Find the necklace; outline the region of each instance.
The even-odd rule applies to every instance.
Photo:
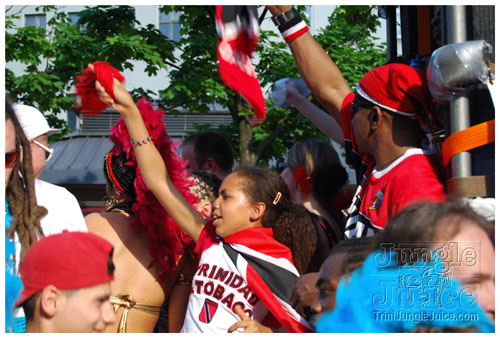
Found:
[[[132,214],[132,205],[136,202],[134,201],[124,201],[126,202],[121,202],[116,204],[112,206],[105,211],[109,212],[124,212],[130,214]]]

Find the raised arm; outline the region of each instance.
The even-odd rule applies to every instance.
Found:
[[[342,102],[346,95],[350,93],[350,89],[342,74],[336,65],[312,36],[308,31],[289,43],[289,47],[294,57],[299,72],[316,99],[320,102],[335,119],[340,126],[341,124],[341,117],[340,113]],[[274,17],[288,10],[293,6],[287,5],[268,5],[267,7]]]
[[[344,142],[342,129],[332,116],[312,103],[302,95],[301,95],[296,86],[291,80],[286,82],[287,95],[286,99],[322,132],[328,137],[343,147]]]
[[[138,164],[144,181],[148,189],[152,192],[175,222],[197,243],[201,231],[206,221],[196,210],[192,208],[181,193],[179,192],[170,179],[163,159],[153,142],[148,142],[142,145],[135,146],[134,149]],[[146,140],[149,136],[140,112],[130,95],[118,80],[114,79],[114,99],[111,98],[100,83],[96,81],[96,88],[102,101],[110,106],[122,115],[127,127],[130,136],[132,140],[139,141]],[[93,70],[92,64],[88,66]]]

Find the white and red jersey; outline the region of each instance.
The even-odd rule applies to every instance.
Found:
[[[258,301],[257,296],[251,291],[243,277],[238,273],[238,269],[224,250],[222,241],[215,239],[212,226],[208,231],[203,230],[195,250],[201,255],[196,273],[193,278],[191,293],[183,327],[181,332],[226,333],[229,326],[241,320],[234,311],[235,305],[240,305],[249,317],[254,318],[254,307]]]
[[[440,180],[441,175],[439,161],[435,154],[431,151],[418,148],[412,148],[407,151],[383,170],[378,170],[373,157],[369,155],[362,156],[358,153],[352,126],[352,119],[351,104],[354,98],[354,93],[350,93],[344,100],[342,107],[342,125],[346,147],[346,159],[356,170],[358,185],[353,201],[348,211],[349,215],[346,222],[345,232],[346,238],[373,236],[376,231],[383,229],[391,218],[409,204],[420,202],[441,202],[445,200],[445,194],[443,185]]]
[[[272,238],[272,229],[259,227],[245,229],[222,239],[216,235],[214,225],[209,221],[202,231],[195,250],[200,256],[197,271],[193,278],[192,287],[182,332],[187,333],[227,333],[228,327],[241,320],[234,310],[236,305],[240,305],[249,317],[271,327],[275,325],[282,326],[290,332],[308,332],[310,329],[304,319],[299,316],[289,304],[289,296],[298,273],[293,265],[290,250]]]

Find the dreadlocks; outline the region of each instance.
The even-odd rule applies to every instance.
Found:
[[[16,136],[16,150],[19,154],[22,150],[22,161],[17,161],[13,168],[12,173],[6,188],[6,195],[9,202],[9,206],[12,216],[12,220],[6,234],[9,238],[14,239],[14,235],[17,231],[21,245],[21,261],[28,249],[38,238],[37,231],[41,236],[45,236],[40,224],[40,219],[48,213],[47,209],[38,205],[37,204],[34,186],[34,177],[32,165],[31,151],[30,144],[23,131],[15,114],[9,99],[6,98],[5,120],[10,120],[13,124]]]

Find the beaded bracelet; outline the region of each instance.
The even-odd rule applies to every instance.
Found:
[[[148,143],[149,142],[153,140],[153,136],[151,135],[150,134],[147,138],[141,141],[136,141],[132,139],[130,139],[131,144],[135,147],[137,146],[141,146]]]

